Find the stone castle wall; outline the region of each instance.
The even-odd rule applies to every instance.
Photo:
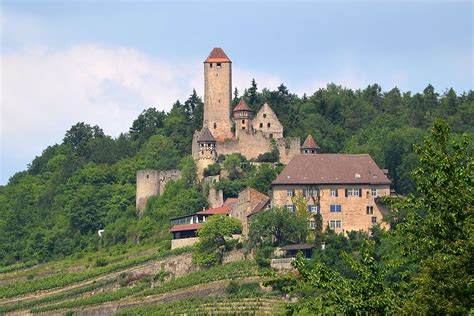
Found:
[[[170,170],[166,171],[152,170],[138,170],[136,176],[136,208],[140,215],[143,214],[147,204],[148,199],[153,196],[157,196],[161,195],[164,191],[165,185],[168,181],[178,179],[181,177],[181,172],[178,170]]]
[[[291,159],[296,155],[300,154],[300,139],[297,137],[291,137],[293,138],[286,137],[288,138],[284,138],[278,139],[276,141],[276,145],[279,151],[280,157],[280,162],[284,164],[288,164]]]

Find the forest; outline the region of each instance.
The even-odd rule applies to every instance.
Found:
[[[33,264],[67,256],[88,253],[107,247],[132,247],[137,244],[150,243],[168,244],[171,237],[168,232],[169,218],[192,213],[207,206],[204,189],[196,183],[194,163],[190,155],[193,131],[201,128],[203,115],[203,100],[193,91],[185,102],[176,101],[169,112],[160,111],[153,107],[146,109],[133,121],[129,130],[115,138],[105,135],[101,127],[79,122],[66,131],[62,143],[49,146],[29,164],[27,169],[12,176],[6,186],[0,186],[0,266]],[[474,133],[474,91],[456,93],[452,88],[439,93],[430,84],[420,93],[402,92],[397,87],[385,92],[377,83],[360,90],[353,90],[332,84],[318,90],[313,95],[300,97],[289,91],[282,83],[275,92],[267,89],[258,90],[256,81],[252,80],[250,86],[243,91],[234,91],[233,105],[243,97],[255,112],[267,101],[283,124],[286,136],[296,136],[304,139],[310,132],[325,153],[369,153],[381,168],[387,168],[395,190],[402,195],[419,196],[420,192],[412,173],[419,165],[420,152],[413,151],[413,145],[422,143],[436,119],[443,119],[450,127],[453,139],[460,141],[464,136],[472,140]],[[266,193],[281,166],[250,167],[239,154],[225,160],[223,165],[229,172],[229,178],[217,184],[227,196],[235,196],[242,187],[249,186]],[[182,169],[183,179],[169,184],[163,195],[150,201],[143,217],[139,218],[135,210],[135,176],[137,169],[166,169]],[[471,141],[465,150],[472,156],[473,146]],[[102,239],[97,236],[98,229],[106,230]],[[235,168],[243,164],[247,168]]]

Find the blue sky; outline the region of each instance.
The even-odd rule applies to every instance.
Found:
[[[0,6],[1,38],[1,165],[0,184],[5,184],[14,173],[25,169],[27,164],[47,146],[61,141],[66,130],[77,121],[97,124],[113,137],[125,131],[142,110],[152,106],[168,110],[175,99],[186,99],[194,87],[202,95],[202,62],[213,47],[222,47],[233,61],[234,85],[243,90],[254,77],[260,87],[275,89],[282,81],[292,92],[309,94],[331,82],[356,89],[378,82],[385,91],[397,86],[404,91],[420,92],[431,82],[440,93],[452,86],[458,93],[473,88],[473,6],[471,1],[396,1],[234,2],[181,2],[133,2],[97,1],[72,2],[32,1],[12,2],[2,1]]]

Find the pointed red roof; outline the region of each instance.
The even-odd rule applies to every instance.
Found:
[[[206,63],[215,62],[223,62],[223,63],[227,62],[231,62],[227,55],[225,53],[222,48],[215,47],[217,48],[213,48],[213,49],[207,58],[204,62]]]
[[[233,110],[234,112],[237,111],[252,111],[244,100],[245,99],[241,98],[239,103],[238,104]]]
[[[309,134],[306,139],[302,146],[300,147],[303,149],[315,149],[320,148],[316,143],[311,135],[312,134]]]

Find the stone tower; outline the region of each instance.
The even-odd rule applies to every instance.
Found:
[[[237,139],[241,133],[252,133],[252,111],[242,97],[239,103],[234,109],[233,112],[233,117],[235,125],[235,134]]]
[[[198,145],[199,153],[199,157],[197,163],[198,170],[198,174],[202,174],[205,168],[210,165],[215,163],[217,161],[216,142],[215,138],[212,135],[207,127],[204,127],[202,130],[200,135],[197,141]]]
[[[319,152],[320,148],[316,143],[313,138],[311,134],[309,134],[300,149],[302,155],[303,154],[316,154]]]
[[[158,196],[160,192],[160,170],[137,170],[136,187],[136,208],[140,215],[145,210],[148,199],[153,196]]]
[[[233,138],[231,115],[232,80],[231,61],[221,48],[214,48],[208,57],[204,62],[204,119],[203,126],[208,128],[216,139],[221,140]]]

